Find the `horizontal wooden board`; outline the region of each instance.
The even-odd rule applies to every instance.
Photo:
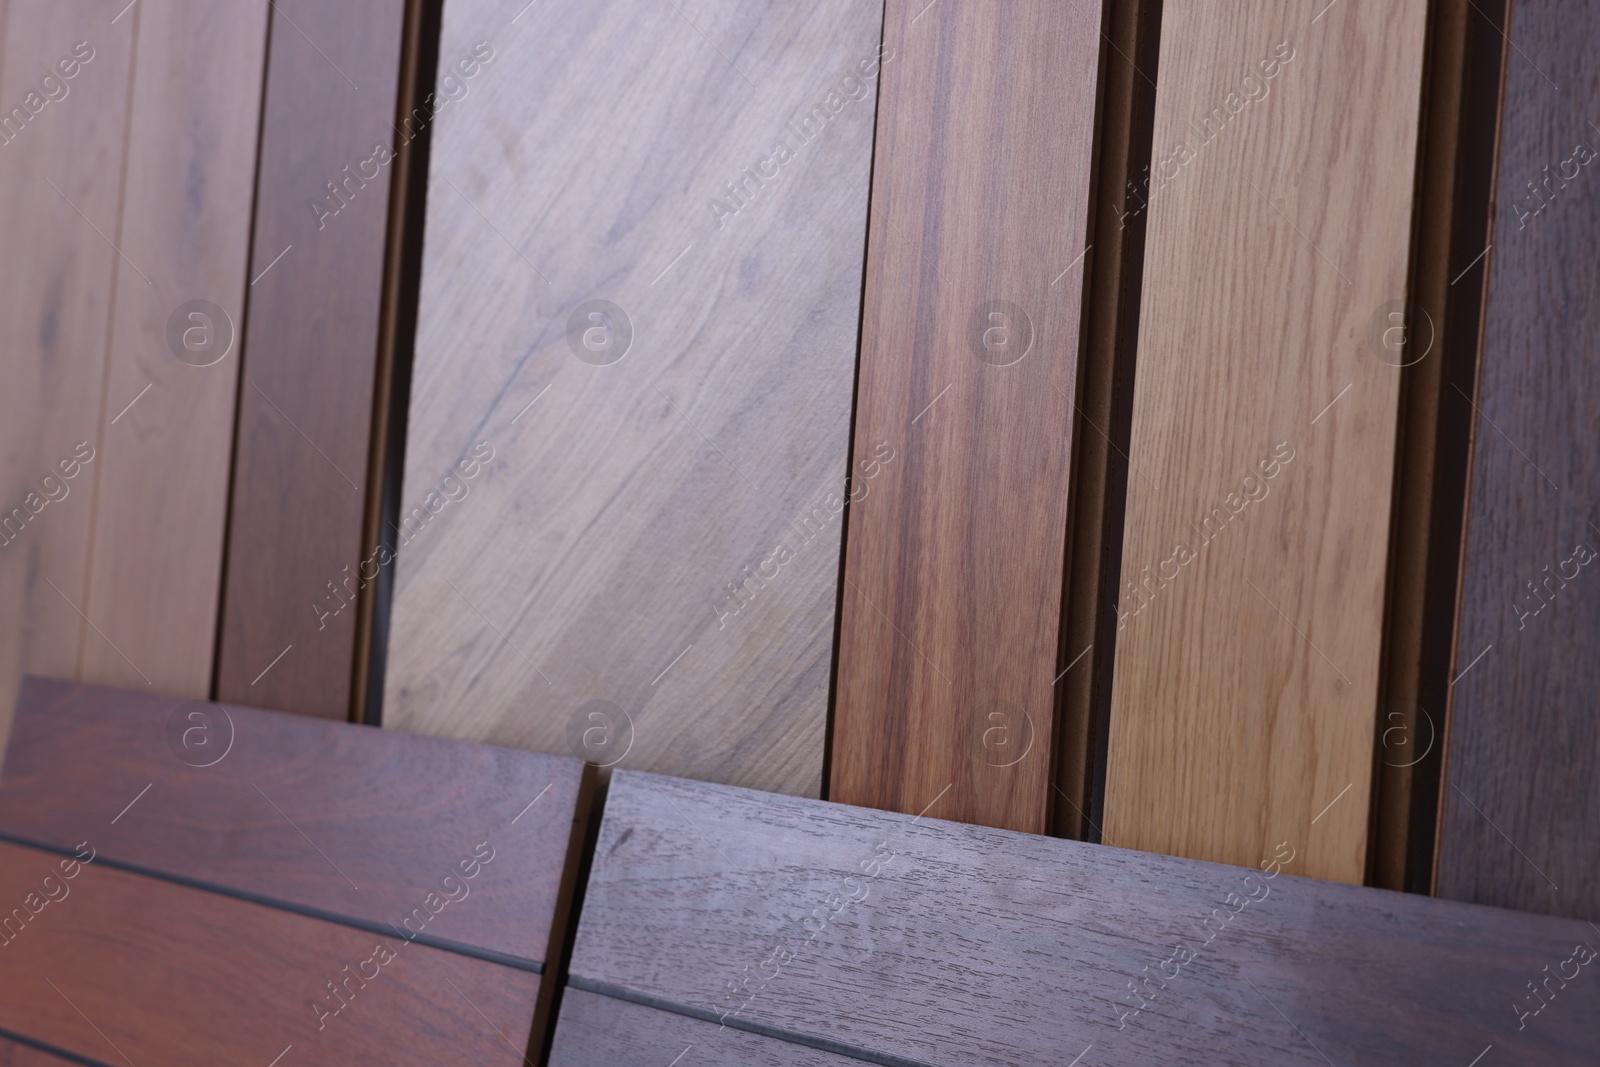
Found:
[[[549,957],[555,919],[570,881],[570,853],[582,836],[589,777],[579,760],[405,735],[280,713],[30,678],[24,687],[0,788],[0,834],[66,850],[90,836],[106,860],[385,931],[400,924],[453,874],[462,899],[409,928],[423,938],[537,970]],[[478,871],[463,883],[462,863]]]
[[[1490,1046],[1505,1062],[1571,1064],[1589,1056],[1600,1019],[1600,983],[1574,955],[1574,944],[1600,945],[1600,932],[1587,924],[1298,877],[1304,858],[1292,840],[1270,848],[1258,868],[1246,869],[622,771],[613,776],[571,964],[571,985],[814,1047],[851,1049],[861,1058],[892,1064],[1078,1063],[1083,1067],[1227,1062],[1240,1065],[1470,1063]],[[1528,985],[1560,970],[1570,978],[1535,1001]],[[660,1050],[663,1064],[682,1048]]]
[[[675,1062],[698,1067],[852,1067],[859,1060],[778,1039],[728,1028],[690,1016],[570,987],[565,990],[549,1067],[614,1067],[618,1065],[665,1063],[674,1054],[682,1058]]]
[[[535,974],[246,902],[107,867],[98,862],[93,839],[110,840],[115,829],[93,829],[77,853],[87,864],[0,841],[0,989],[0,1028],[100,1062],[212,1066],[221,1063],[347,1064],[357,1062],[430,1065],[446,1062],[518,1065],[523,1059],[541,979]]]
[[[254,212],[253,247],[234,458],[216,698],[337,719],[350,717],[359,614],[378,567],[363,539],[379,351],[379,332],[395,153],[403,147],[395,126],[406,0],[274,0]]]
[[[1600,229],[1600,75],[1593,62],[1600,8],[1536,0],[1520,0],[1511,7],[1491,247],[1470,282],[1487,281],[1479,381],[1471,416],[1475,439],[1462,567],[1438,853],[1437,892],[1447,897],[1600,920],[1600,720],[1594,711],[1600,698],[1600,584],[1594,563],[1600,548],[1600,460],[1594,447],[1600,398],[1600,254],[1593,237]]]
[[[385,727],[576,754],[637,767],[815,795],[821,791],[843,501],[868,475],[847,484],[850,418],[882,7],[853,0],[795,5],[684,0],[649,6],[626,0],[449,0],[440,47],[441,91],[451,91],[432,141],[425,245],[383,715]],[[472,79],[442,80],[451,63],[468,60],[480,41],[495,55]]]
[[[1402,360],[1382,345],[1406,297],[1427,5],[1229,3],[1164,5],[1132,425],[1105,786],[1104,838],[1116,845],[1248,865],[1285,837],[1300,842],[1305,874],[1359,883],[1365,872]]]
[[[1047,829],[1069,494],[1099,64],[1099,6],[1036,0],[999,7],[979,0],[889,0],[884,41],[899,57],[885,72],[876,145],[854,445],[858,467],[886,446],[898,455],[852,507],[846,548],[829,796],[846,802],[918,813],[946,791],[937,814],[1036,833]]]

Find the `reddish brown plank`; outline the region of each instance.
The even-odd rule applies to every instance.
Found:
[[[24,683],[0,789],[0,834],[65,850],[90,837],[106,860],[389,932],[434,892],[467,895],[407,927],[428,942],[450,944],[536,970],[551,956],[582,826],[591,774],[580,761],[473,744],[415,737],[280,713],[30,678]],[[462,865],[492,854],[463,889],[446,886],[448,876],[461,886]]]
[[[1101,1067],[1167,1064],[1469,1065],[1492,1044],[1489,1063],[1572,1064],[1591,1061],[1600,1008],[1600,932],[1585,923],[1300,877],[1307,858],[1292,840],[1272,848],[1257,867],[1240,868],[619,770],[612,778],[570,969],[570,985],[708,1020],[704,1056],[736,1028],[886,1064],[1046,1063]],[[683,1048],[661,1049],[662,1065]]]
[[[276,0],[273,9],[256,194],[252,265],[235,449],[216,697],[342,720],[351,713],[359,611],[365,611],[377,564],[363,538],[368,509],[369,472],[392,182],[400,140],[395,124],[406,0]]]
[[[0,1067],[59,1067],[72,1062],[25,1044],[0,1037]]]
[[[540,980],[535,974],[242,901],[103,866],[89,841],[77,853],[86,863],[0,841],[0,989],[0,1028],[99,1061],[180,1065],[263,1064],[291,1053],[295,1064],[520,1063],[530,1033]],[[108,840],[112,832],[98,829],[92,837]]]
[[[1071,460],[1100,40],[1100,5],[1034,1],[1000,7],[970,0],[889,0],[883,40],[901,58],[884,69],[875,148],[853,460],[859,470],[891,447],[898,457],[851,506],[845,556],[829,796],[845,801],[917,813],[944,794],[934,814],[1040,833],[1047,827]]]
[[[1600,620],[1600,456],[1594,446],[1600,397],[1600,247],[1600,74],[1592,60],[1600,29],[1600,8],[1539,0],[1514,3],[1509,18],[1491,249],[1461,284],[1487,284],[1478,383],[1473,407],[1474,443],[1463,553],[1436,875],[1441,896],[1600,920],[1600,717],[1600,658],[1594,655]],[[1451,391],[1456,402],[1466,403],[1464,386]]]

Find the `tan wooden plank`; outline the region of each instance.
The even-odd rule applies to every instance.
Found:
[[[877,143],[855,438],[856,462],[868,463],[882,442],[900,454],[852,507],[845,567],[830,798],[918,813],[948,790],[935,815],[1043,833],[1051,804],[1050,769],[1080,327],[1100,39],[1097,10],[1043,1],[1012,5],[891,0],[886,9],[886,42],[900,57],[886,70]]]
[[[803,5],[621,2],[453,0],[445,6],[439,69],[470,59],[480,41],[492,54],[476,75],[439,83],[448,100],[434,130],[420,318],[411,395],[384,724],[809,795],[820,792],[880,34],[879,4],[844,0]],[[631,322],[631,343],[622,340],[621,319],[589,320],[587,300],[611,301]]]
[[[104,404],[112,413],[134,404],[104,430],[104,448],[92,472],[97,485],[88,588],[81,607],[86,628],[80,672],[87,679],[192,697],[206,696],[211,682],[237,381],[238,353],[247,267],[268,5],[260,0],[165,0],[137,4],[117,24],[137,34],[139,54],[131,80],[127,170],[121,224],[113,233],[118,249]]]
[[[1405,296],[1426,10],[1425,3],[1268,6],[1241,1],[1214,5],[1168,5],[1163,15],[1150,216],[1134,394],[1131,462],[1153,480],[1129,479],[1109,743],[1104,832],[1112,844],[1250,865],[1283,839],[1299,841],[1307,874],[1360,882],[1365,865],[1397,411],[1401,354],[1378,345]]]
[[[103,432],[118,410],[106,411],[102,388],[116,252],[107,237],[117,233],[127,117],[127,86],[133,50],[131,15],[113,25],[106,5],[88,0],[53,3],[0,3],[0,226],[5,252],[0,261],[0,495],[0,749],[4,748],[20,678],[28,670],[66,676],[78,673],[82,640],[100,640],[76,611],[85,604],[96,470],[104,463]]]

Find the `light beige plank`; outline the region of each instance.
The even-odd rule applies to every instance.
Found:
[[[1150,222],[1134,395],[1131,459],[1137,471],[1128,488],[1105,806],[1105,839],[1122,846],[1252,866],[1287,839],[1314,876],[1359,882],[1364,872],[1399,378],[1368,341],[1374,318],[1405,295],[1426,4],[1319,0],[1282,6],[1237,2],[1167,6],[1163,16]]]

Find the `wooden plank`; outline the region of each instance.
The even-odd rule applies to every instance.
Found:
[[[1600,1019],[1600,990],[1578,961],[1600,942],[1590,924],[1299,877],[1303,857],[1295,841],[1280,843],[1247,869],[625,771],[613,775],[570,969],[570,986],[727,1025],[709,1033],[698,1054],[740,1029],[886,1064],[1078,1063],[1092,1067],[1157,1063],[1468,1064],[1486,1051],[1522,1063],[1575,1063],[1589,1056]],[[683,1047],[661,1049],[663,1064]]]
[[[897,455],[854,508],[846,551],[830,792],[838,800],[919,812],[950,786],[938,814],[1040,833],[1046,828],[1069,495],[1068,491],[1100,42],[1098,5],[1015,4],[1002,13],[988,4],[892,0],[886,5],[885,42],[900,57],[886,70],[877,141],[854,446],[857,464],[869,463],[882,442]]]
[[[410,410],[383,722],[404,730],[505,743],[810,795],[820,792],[846,466],[880,27],[878,5],[845,0],[803,5],[611,2],[454,0],[445,7],[440,70],[486,40],[496,56],[440,116],[433,142],[424,271]],[[595,92],[597,69],[628,69],[631,76]]]
[[[133,50],[131,17],[111,26],[103,5],[86,0],[0,6],[0,198],[0,227],[8,254],[0,258],[0,350],[5,362],[5,388],[0,390],[0,739],[6,734],[20,677],[28,670],[75,676],[85,642],[101,640],[77,612],[87,601],[88,557],[94,508],[93,467],[104,460],[104,432],[126,399],[106,411],[103,381],[116,251],[104,235],[117,233],[127,118],[127,83]]]
[[[540,976],[389,936],[377,935],[107,867],[96,861],[92,841],[76,854],[88,863],[0,842],[0,896],[11,924],[0,956],[0,1027],[68,1052],[106,1062],[184,1064],[267,1063],[292,1051],[294,1063],[521,1063],[532,1020]],[[99,838],[115,833],[107,828],[86,831]]]
[[[1600,834],[1592,815],[1600,803],[1600,728],[1593,711],[1600,687],[1593,635],[1600,630],[1600,602],[1587,587],[1600,539],[1600,465],[1590,444],[1600,387],[1593,292],[1600,275],[1600,256],[1590,239],[1600,224],[1600,201],[1585,185],[1596,180],[1600,86],[1586,47],[1600,32],[1600,12],[1532,0],[1515,4],[1509,21],[1497,184],[1474,426],[1474,450],[1464,550],[1437,872],[1440,895],[1592,919],[1600,917],[1600,872],[1593,861]]]
[[[1129,479],[1108,747],[1104,834],[1117,845],[1234,863],[1254,863],[1279,840],[1296,840],[1308,875],[1357,882],[1365,873],[1400,378],[1393,355],[1379,344],[1406,295],[1426,5],[1169,5],[1164,9],[1149,227],[1134,394],[1130,461],[1152,480]]]
[[[395,129],[406,0],[329,4],[306,0],[280,0],[274,5],[256,188],[253,253],[228,534],[222,631],[218,647],[217,698],[343,720],[351,713],[358,611],[364,611],[377,566],[364,535],[379,357],[379,333],[391,204],[392,155],[406,134]]]
[[[692,1062],[702,1067],[853,1067],[860,1060],[735,1029],[724,1029],[703,1020],[570,987],[564,994],[550,1062],[551,1067],[610,1067],[617,1064],[651,1063],[680,1049],[680,1056],[696,1048]]]
[[[0,790],[0,835],[69,850],[90,834],[105,860],[386,933],[433,894],[466,896],[404,927],[425,942],[450,946],[536,971],[557,955],[586,814],[590,776],[577,760],[398,734],[279,713],[29,678],[23,691]]]
[[[138,59],[130,78],[124,211],[114,237],[118,247],[104,405],[112,412],[133,403],[105,433],[104,453],[94,465],[93,527],[84,622],[100,639],[85,639],[80,670],[82,677],[191,697],[208,695],[212,675],[238,365],[237,340],[245,290],[268,5],[258,0],[172,0],[138,6],[125,15],[138,39]]]

